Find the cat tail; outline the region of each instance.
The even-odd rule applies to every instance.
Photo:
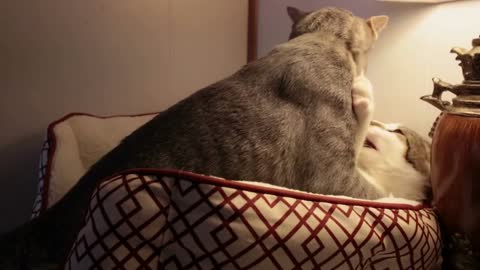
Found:
[[[59,269],[59,254],[52,254],[52,245],[55,245],[55,240],[49,243],[47,239],[49,234],[44,232],[42,229],[41,223],[46,223],[41,219],[37,218],[24,224],[10,232],[4,234],[0,236],[0,269],[10,270],[37,269]]]
[[[30,228],[30,222],[21,226],[10,232],[4,234],[0,236],[0,269],[4,269],[8,270],[12,269],[29,269],[27,262],[24,258],[25,258],[28,253],[28,249],[27,249],[25,244],[29,234]]]
[[[59,269],[62,262],[63,263],[70,248],[76,237],[76,232],[80,230],[82,223],[77,222],[73,224],[70,222],[79,220],[77,211],[66,211],[66,207],[56,205],[36,218],[18,227],[10,232],[0,235],[0,269],[14,270],[21,269]],[[84,214],[80,211],[80,215]],[[75,205],[74,206],[70,209],[74,209]],[[69,204],[66,206],[73,206]]]

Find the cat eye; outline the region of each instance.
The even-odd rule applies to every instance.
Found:
[[[402,130],[400,129],[393,129],[395,130],[391,130],[391,132],[396,134],[399,139],[407,145],[407,147],[409,147],[408,140],[406,136]]]
[[[392,130],[391,132],[396,133],[402,135],[406,136],[405,135],[400,129],[394,129],[396,130]]]
[[[392,132],[398,134],[401,139],[403,140],[407,147],[407,149],[404,155],[405,160],[415,168],[415,162],[409,158],[410,144],[406,136],[402,130],[400,129],[395,129],[390,132]]]

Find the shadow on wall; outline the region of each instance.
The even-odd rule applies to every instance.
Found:
[[[246,62],[247,0],[228,1],[222,0],[172,0],[152,1],[148,0],[88,1],[63,0],[59,1],[40,1],[16,0],[1,2],[0,15],[0,102],[0,128],[2,132],[0,143],[0,192],[2,216],[0,220],[0,231],[12,228],[16,225],[27,220],[31,209],[36,185],[38,157],[44,133],[49,123],[71,112],[85,112],[102,115],[143,113],[163,110],[198,89],[232,73]]]
[[[28,209],[32,209],[37,187],[37,181],[38,175],[31,173],[38,171],[38,167],[39,157],[42,145],[42,141],[44,134],[32,134],[29,136],[20,138],[13,143],[1,146],[0,151],[3,155],[11,158],[4,159],[0,167],[0,172],[2,172],[2,189],[15,191],[15,194],[8,194],[1,196],[0,203],[0,212],[2,216],[0,224],[0,233],[11,230],[13,225],[19,225],[13,223],[26,222],[30,216]]]

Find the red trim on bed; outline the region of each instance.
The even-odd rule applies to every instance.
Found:
[[[52,122],[49,126],[55,125],[68,119],[74,116],[88,116],[101,119],[105,119],[121,117],[137,117],[141,116],[152,115],[160,113],[161,112],[153,112],[137,114],[121,114],[101,116],[88,113],[78,112],[73,112],[67,114],[59,119]]]
[[[53,157],[55,153],[57,144],[54,130],[55,126],[67,120],[72,117],[79,116],[88,116],[101,119],[104,119],[120,117],[137,117],[157,114],[160,112],[154,112],[138,114],[130,115],[118,115],[100,116],[87,113],[74,112],[68,114],[53,122],[48,125],[47,130],[47,139],[49,146],[47,160],[46,169],[46,173],[44,177],[43,189],[41,194],[42,200],[41,205],[39,211],[41,213],[45,211],[48,207],[48,192],[49,190]]]
[[[350,205],[359,206],[379,208],[399,209],[410,210],[419,210],[429,208],[427,205],[421,204],[414,206],[406,204],[396,203],[389,203],[368,201],[357,199],[338,198],[332,196],[317,194],[311,194],[300,191],[285,190],[281,188],[257,186],[240,181],[227,180],[221,179],[211,176],[202,175],[190,172],[172,169],[140,168],[135,168],[122,171],[107,178],[108,179],[124,174],[140,174],[144,175],[148,174],[157,175],[161,175],[184,179],[196,182],[250,191],[258,193],[268,194],[298,199],[336,204]]]

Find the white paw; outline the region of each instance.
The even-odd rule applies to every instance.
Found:
[[[367,120],[373,113],[374,108],[373,87],[370,81],[366,77],[362,75],[363,76],[356,77],[353,82],[352,91],[352,98],[353,108],[356,115],[359,120]]]
[[[358,96],[368,98],[373,100],[373,87],[369,79],[362,75],[355,78],[354,77],[352,88],[352,94]]]

